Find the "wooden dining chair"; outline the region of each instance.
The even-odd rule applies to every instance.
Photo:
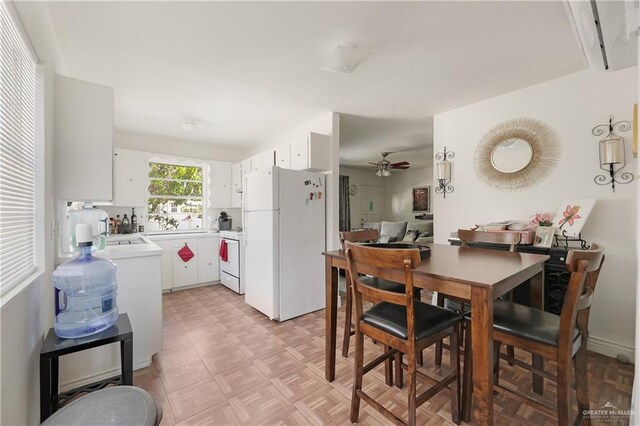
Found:
[[[496,388],[512,393],[519,399],[530,402],[557,417],[559,426],[572,425],[570,396],[572,387],[571,375],[572,359],[575,364],[575,376],[578,413],[576,425],[582,420],[582,412],[589,409],[587,369],[587,343],[589,335],[588,327],[590,308],[597,281],[604,259],[603,247],[593,243],[590,250],[569,250],[566,261],[567,269],[571,272],[562,310],[560,316],[534,308],[512,303],[497,301],[494,305],[494,339],[496,343],[494,351],[494,383]],[[499,385],[499,361],[510,357],[500,354],[499,348],[503,344],[509,344],[555,361],[557,365],[555,375],[517,359],[509,359],[513,364],[531,371],[540,376],[557,382],[557,400],[556,407],[549,406],[537,398],[533,398],[524,393]],[[471,358],[472,346],[470,333],[468,333],[465,342],[464,384],[463,399],[463,418],[469,420],[471,397]],[[590,425],[590,420],[585,418],[586,423]]]
[[[459,386],[460,382],[459,351],[450,350],[451,373],[420,395],[416,395],[416,381],[419,376],[424,376],[430,380],[434,379],[417,370],[417,356],[422,350],[447,336],[451,339],[452,347],[457,348],[458,327],[461,323],[461,316],[451,311],[421,302],[414,298],[413,269],[421,263],[419,249],[390,249],[370,247],[345,242],[348,268],[348,277],[351,281],[356,322],[354,376],[350,418],[354,424],[358,421],[361,398],[395,424],[416,425],[416,408],[442,390],[450,386],[452,419],[457,425],[460,420]],[[394,357],[400,360],[403,353],[408,357],[406,367],[408,379],[408,415],[406,420],[395,415],[363,390],[363,376],[381,363]],[[367,274],[380,278],[403,277],[405,291],[401,293],[384,290],[370,285],[360,274]],[[389,349],[365,366],[364,361],[364,335],[382,343]],[[380,301],[365,311],[363,307],[363,298]],[[402,381],[401,374],[396,376],[396,380]],[[397,363],[398,371],[402,371]]]
[[[348,357],[348,353],[350,344],[350,337],[355,334],[352,317],[352,311],[353,309],[351,283],[347,278],[345,288],[345,320],[342,353],[342,357]],[[368,243],[377,241],[379,234],[378,229],[367,229],[367,230],[344,232],[340,232],[340,240],[343,251],[346,250],[345,243],[350,242]],[[367,277],[368,284],[385,290],[403,293],[405,289],[403,284],[380,279],[373,277]]]

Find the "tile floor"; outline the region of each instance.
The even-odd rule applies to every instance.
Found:
[[[163,425],[348,425],[353,367],[353,354],[349,358],[337,357],[336,381],[329,383],[324,379],[324,310],[282,323],[273,322],[243,302],[244,298],[219,285],[164,294],[163,350],[155,356],[151,366],[134,373],[134,384],[148,390],[163,408]],[[634,368],[601,355],[590,354],[589,365],[592,408],[602,407],[607,401],[622,409],[629,409]],[[552,425],[556,421],[542,412],[506,396],[497,395],[495,399],[495,423],[501,425],[525,424]],[[385,405],[399,415],[406,416],[406,392],[386,387],[381,366],[364,377],[365,391],[385,401]],[[444,390],[419,408],[418,425],[451,424],[449,394]],[[523,390],[530,387],[530,375],[502,363],[501,380]],[[359,425],[382,425],[390,423],[363,401],[361,408]],[[425,368],[433,375],[441,372],[433,366],[433,352],[429,349],[425,354]],[[380,348],[367,341],[367,360],[380,354]],[[544,400],[555,401],[555,386],[547,382]],[[341,309],[338,324],[343,324],[343,313]]]

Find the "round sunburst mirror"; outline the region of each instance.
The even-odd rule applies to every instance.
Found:
[[[558,162],[560,154],[559,138],[554,130],[542,121],[530,118],[517,118],[500,123],[488,131],[479,143],[474,156],[474,164],[477,175],[483,181],[494,188],[502,190],[518,190],[533,186],[552,171]]]

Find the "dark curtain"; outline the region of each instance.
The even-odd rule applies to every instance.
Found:
[[[340,175],[339,178],[339,231],[350,231],[350,205],[349,182],[349,176]]]

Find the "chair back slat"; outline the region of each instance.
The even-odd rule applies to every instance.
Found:
[[[469,242],[480,242],[489,243],[506,244],[510,246],[510,251],[515,251],[515,246],[520,243],[522,239],[522,234],[515,232],[488,232],[476,231],[465,229],[458,229],[458,237],[462,242],[462,246],[467,246]]]
[[[574,327],[578,327],[583,335],[583,339],[588,339],[588,323],[591,304],[597,281],[604,259],[604,251],[602,246],[594,243],[589,250],[570,250],[567,256],[566,264],[568,269],[571,273],[561,314],[558,346],[560,350],[570,351],[573,345],[572,339]]]
[[[379,233],[377,229],[365,229],[367,230],[355,231],[346,231],[340,232],[340,236],[341,246],[344,251],[345,249],[345,241],[358,242],[376,242],[379,236]]]
[[[585,290],[583,294],[579,297],[577,304],[577,310],[578,312],[591,306],[593,295],[594,294],[592,289],[585,286]]]
[[[352,260],[355,262],[359,272],[362,264],[383,269],[397,269],[402,270],[405,266],[405,260],[409,258],[411,262],[410,269],[416,268],[421,262],[420,254],[418,248],[404,249],[391,249],[361,245],[351,242],[345,242],[347,248],[353,248],[352,253]]]
[[[406,305],[406,298],[405,293],[401,293],[384,290],[375,288],[368,285],[359,278],[355,281],[355,284],[358,292],[367,299],[375,301],[383,301],[399,305]]]
[[[408,339],[413,344],[415,336],[414,290],[412,270],[419,265],[421,261],[419,249],[391,249],[365,246],[347,241],[345,243],[348,268],[347,279],[350,280],[355,308],[356,324],[363,318],[363,296],[376,301],[383,301],[399,305],[406,306]],[[372,265],[379,271],[386,269],[402,270],[404,274],[405,293],[396,293],[369,286],[363,282],[359,275],[365,267],[369,272]]]

